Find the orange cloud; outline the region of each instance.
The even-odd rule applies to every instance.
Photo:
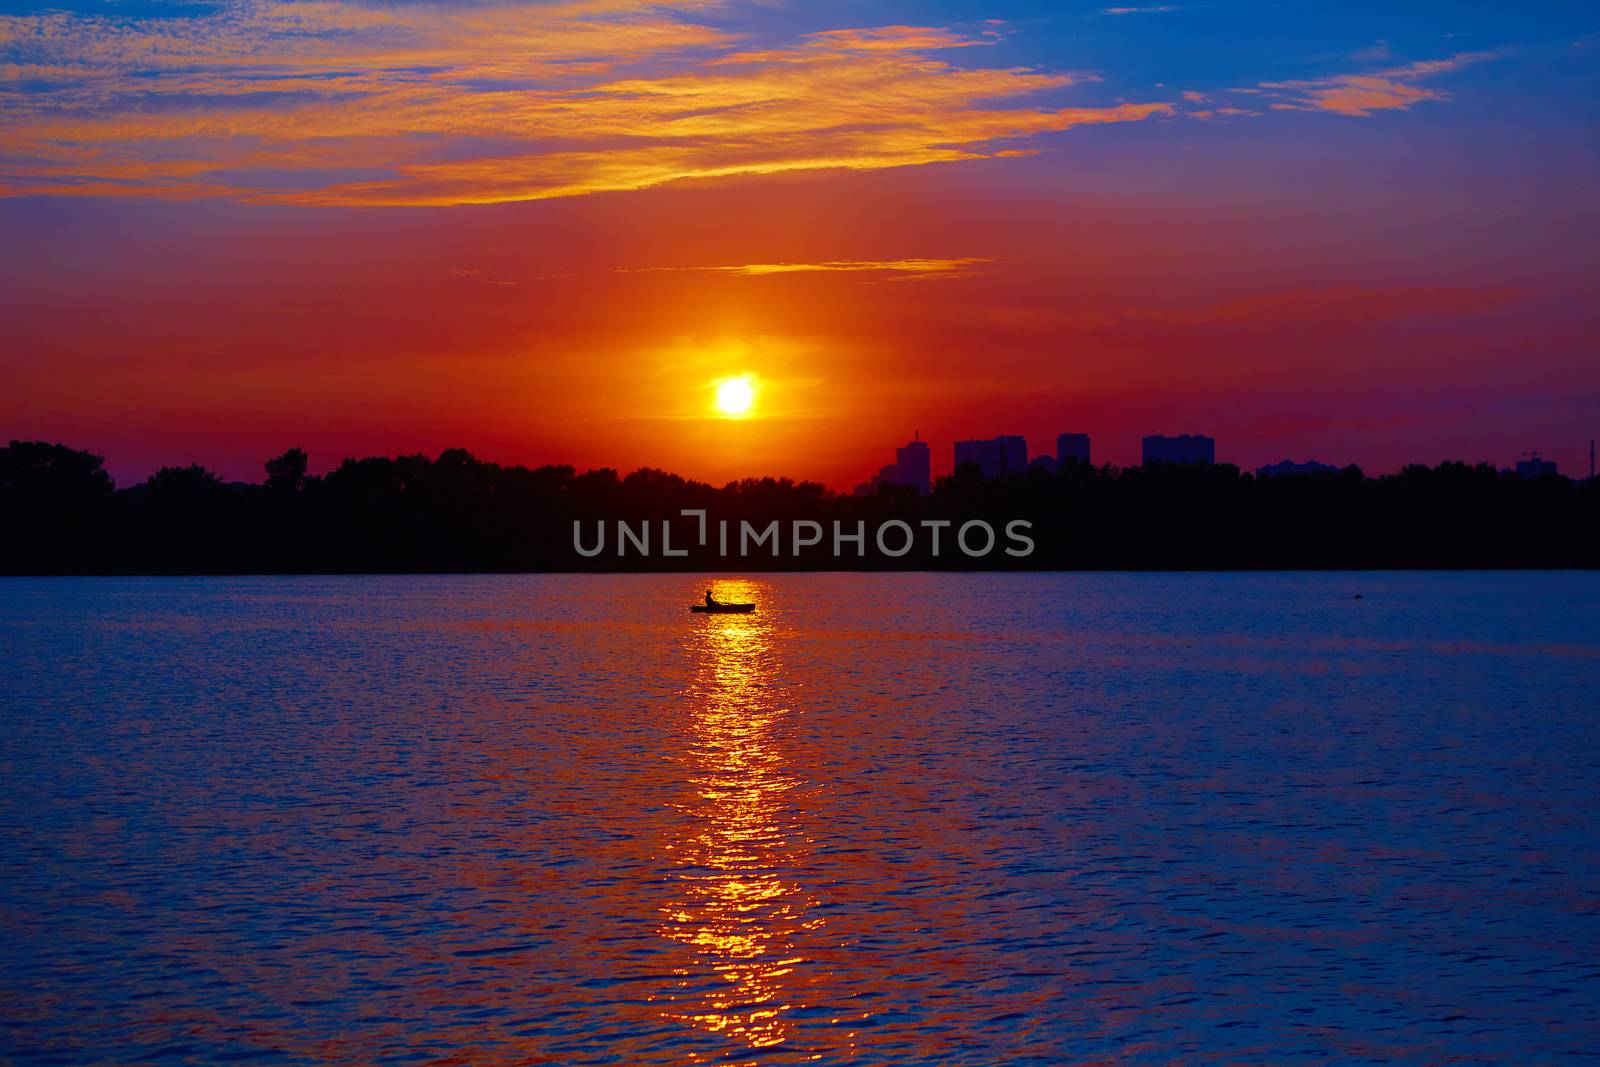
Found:
[[[708,272],[745,276],[759,276],[794,273],[831,272],[885,273],[891,276],[889,280],[904,280],[933,277],[961,277],[970,274],[973,268],[993,261],[987,257],[967,257],[963,258],[918,258],[887,260],[838,260],[815,262],[752,263],[720,266],[661,267],[635,268],[623,271],[628,273],[672,271]]]
[[[1209,120],[1217,118],[1227,118],[1248,115],[1256,115],[1260,113],[1236,107],[1219,107],[1192,111],[1187,113],[1189,117],[1202,120]]]
[[[925,53],[992,42],[1000,32],[989,27],[972,36],[941,28],[898,26],[818,32],[784,48],[739,53],[734,36],[691,19],[712,4],[691,0],[561,0],[556,3],[378,7],[347,0],[305,3],[239,1],[216,13],[182,18],[116,19],[62,13],[0,18],[0,193],[237,199],[323,205],[401,205],[487,203],[644,188],[682,179],[834,168],[881,168],[1016,154],[1017,142],[1091,123],[1135,121],[1172,111],[1164,102],[1099,108],[1054,108],[1007,103],[1084,81],[1083,76],[1018,68],[960,68]]]
[[[1279,110],[1317,110],[1360,117],[1382,110],[1404,110],[1421,101],[1449,99],[1446,92],[1414,85],[1415,81],[1458,70],[1469,64],[1493,58],[1493,53],[1459,53],[1445,59],[1416,62],[1368,74],[1347,74],[1321,79],[1261,83],[1260,88],[1269,91],[1268,95],[1285,98],[1270,106]]]

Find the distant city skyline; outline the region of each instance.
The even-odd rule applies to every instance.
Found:
[[[1216,462],[1215,439],[1209,435],[1184,433],[1175,435],[1146,435],[1141,441],[1141,464],[1166,462],[1211,464]]]
[[[950,474],[964,464],[973,464],[984,477],[1001,477],[1034,469],[1057,470],[1069,459],[1094,466],[1092,434],[1065,432],[1056,435],[1056,455],[1041,454],[1028,461],[1029,446],[1025,435],[1009,434],[953,441]],[[1137,466],[1155,463],[1228,463],[1250,472],[1252,467],[1217,456],[1215,439],[1208,434],[1178,434],[1151,434],[1140,437],[1140,457]],[[881,483],[910,485],[925,493],[929,488],[925,466],[907,465],[908,448],[919,448],[917,464],[926,464],[930,448],[918,433],[913,442],[896,450],[896,462],[882,466],[877,473],[854,487],[856,496],[871,492]],[[1595,475],[1595,442],[1588,442],[1589,470],[1561,470],[1560,464],[1535,450],[1509,464],[1486,461],[1500,470],[1531,478],[1556,473],[1579,479]],[[1287,476],[1337,472],[1357,463],[1329,463],[1312,456],[1300,461],[1288,457],[1253,467],[1257,477]],[[1362,469],[1365,475],[1389,473]]]

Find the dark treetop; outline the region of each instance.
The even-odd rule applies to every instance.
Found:
[[[1482,465],[1411,466],[1394,475],[1368,479],[1357,469],[1258,479],[1230,465],[1164,465],[1119,469],[1078,465],[987,480],[968,467],[938,482],[930,496],[890,485],[867,497],[834,495],[818,484],[771,478],[742,480],[719,488],[648,468],[623,476],[611,469],[500,466],[454,448],[437,456],[350,459],[323,477],[308,477],[306,453],[296,448],[267,463],[264,484],[226,483],[199,466],[163,469],[141,484],[117,490],[96,456],[59,445],[14,441],[0,452],[0,571],[13,574],[92,573],[389,572],[589,570],[1418,568],[1593,567],[1600,565],[1600,483],[1553,476],[1525,479]],[[996,531],[997,550],[976,559],[955,550],[954,530],[976,518]],[[916,534],[911,552],[894,559],[880,552],[873,533],[891,519],[905,522]],[[652,554],[617,554],[617,520],[650,524]],[[775,519],[781,524],[781,554],[774,558],[770,543],[739,555],[740,522],[762,529]],[[798,519],[821,524],[822,543],[793,555],[790,527]],[[1030,522],[1031,555],[1006,556],[1006,524]],[[852,533],[864,522],[864,553],[833,554],[833,523]],[[590,559],[574,550],[574,521],[591,548],[603,523],[606,549]],[[690,553],[670,558],[659,553],[661,521],[671,520],[673,545]],[[948,520],[939,557],[933,557],[925,521]],[[697,522],[680,511],[704,508],[712,533],[700,547]],[[715,530],[724,519],[732,532],[727,556],[719,555]]]

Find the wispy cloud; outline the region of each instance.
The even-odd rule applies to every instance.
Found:
[[[1348,58],[1359,63],[1371,63],[1389,60],[1392,56],[1392,51],[1387,42],[1383,40],[1377,40],[1372,45],[1353,51]]]
[[[1266,96],[1278,99],[1269,106],[1281,110],[1314,110],[1363,117],[1382,110],[1405,110],[1422,101],[1449,99],[1445,91],[1414,84],[1419,81],[1459,70],[1467,65],[1495,58],[1490,52],[1457,53],[1445,59],[1420,61],[1362,74],[1344,74],[1318,79],[1259,83]]]
[[[1003,37],[1001,30],[992,26],[984,29],[975,37],[940,28],[895,25],[875,28],[830,30],[809,35],[808,40],[848,51],[922,51],[996,44]]]
[[[993,261],[987,257],[964,257],[960,258],[917,258],[890,260],[839,260],[811,262],[750,263],[733,265],[635,268],[625,269],[622,273],[638,273],[664,271],[710,272],[743,276],[758,276],[810,272],[851,272],[889,275],[888,280],[905,280],[920,278],[966,276],[979,266]]]
[[[1126,6],[1102,8],[1100,13],[1104,15],[1116,16],[1175,12],[1183,9],[1178,5],[1146,5],[1144,6]]]
[[[638,189],[682,179],[832,168],[882,168],[1015,154],[1037,137],[1087,124],[1134,121],[1172,112],[1161,102],[1081,108],[1016,103],[1084,81],[1084,76],[1025,68],[960,67],[929,53],[994,43],[1002,29],[893,26],[819,32],[780,47],[741,51],[737,36],[701,21],[715,0],[568,0],[440,5],[382,5],[354,0],[234,0],[218,10],[183,17],[121,18],[64,13],[0,17],[0,194],[126,195],[183,199],[213,196],[297,204],[388,205],[484,203]]]

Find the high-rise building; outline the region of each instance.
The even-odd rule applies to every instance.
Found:
[[[1557,464],[1553,461],[1541,459],[1537,452],[1533,452],[1529,459],[1517,461],[1516,471],[1519,476],[1526,478],[1532,478],[1557,474]]]
[[[984,477],[992,478],[1025,471],[1029,467],[1025,437],[1017,435],[1003,435],[990,439],[959,441],[954,443],[954,465],[958,469],[965,464],[975,464]]]
[[[1063,433],[1058,436],[1056,458],[1059,465],[1064,465],[1070,460],[1086,465],[1091,465],[1091,444],[1089,435],[1082,433]]]
[[[899,483],[914,486],[920,494],[931,492],[931,452],[927,443],[920,441],[920,434],[916,434],[913,441],[896,450],[896,464]]]
[[[912,486],[920,493],[931,492],[931,453],[927,444],[921,441],[918,433],[912,441],[897,449],[895,463],[883,466],[876,475],[855,487],[854,494],[858,496],[872,495],[883,484]]]
[[[1300,463],[1286,459],[1276,463],[1257,468],[1256,477],[1293,476],[1338,472],[1340,468],[1313,460]]]
[[[1213,438],[1203,435],[1184,434],[1176,436],[1154,435],[1144,437],[1142,444],[1142,462],[1146,464],[1165,463],[1210,464],[1215,462],[1215,443]]]

